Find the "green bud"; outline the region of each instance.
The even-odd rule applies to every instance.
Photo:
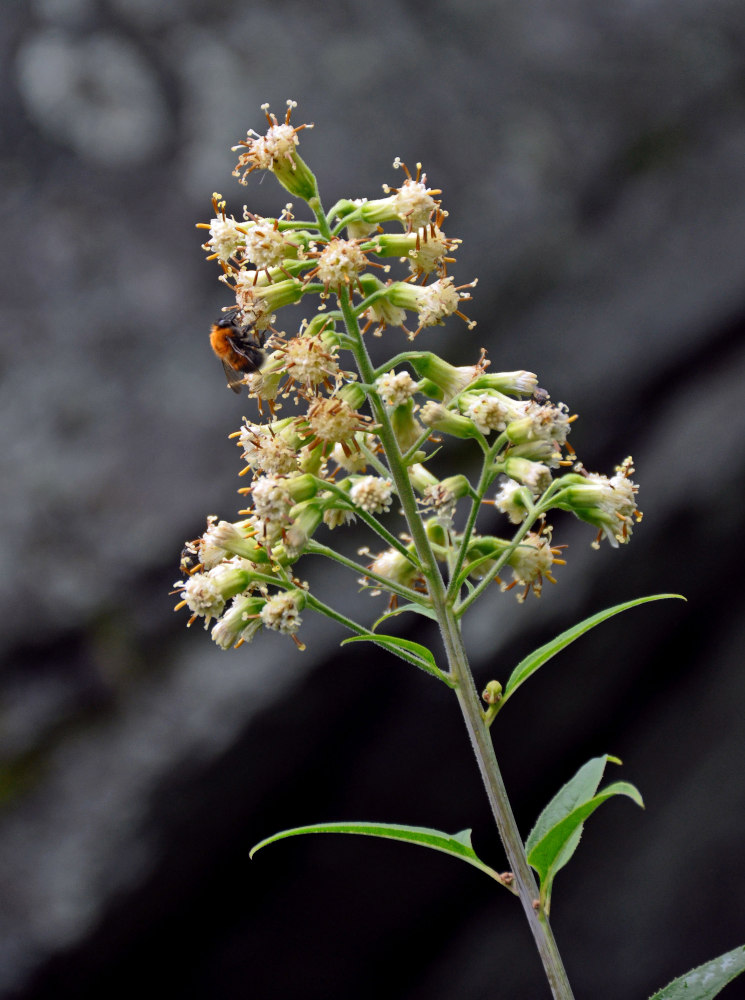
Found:
[[[480,438],[481,434],[472,420],[448,409],[440,403],[434,402],[428,402],[422,408],[419,415],[424,425],[430,427],[434,430],[449,434],[461,439],[474,438]]]
[[[415,416],[413,399],[392,409],[390,416],[391,422],[395,436],[402,453],[407,452],[420,438],[424,429]]]
[[[353,410],[357,410],[366,401],[366,394],[364,388],[357,382],[349,382],[339,389],[336,395],[345,401]]]
[[[445,402],[449,401],[472,384],[484,370],[486,364],[483,355],[476,365],[457,367],[450,364],[432,352],[423,352],[418,356],[410,359],[410,363],[421,379],[427,379],[436,385],[440,391],[440,398]]]
[[[503,689],[501,683],[493,679],[492,681],[488,682],[482,694],[482,698],[486,704],[491,705],[498,703],[501,699]]]
[[[292,152],[289,156],[275,161],[272,169],[274,174],[285,189],[293,195],[309,202],[318,197],[317,181],[313,173],[297,152]]]

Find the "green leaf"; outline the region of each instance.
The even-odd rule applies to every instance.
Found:
[[[433,608],[423,605],[412,603],[408,603],[387,612],[377,619],[373,625],[371,630],[374,632],[377,627],[385,621],[389,619],[405,612],[411,612],[419,614],[437,622],[437,615]]]
[[[572,857],[579,843],[585,820],[604,802],[617,795],[626,795],[643,808],[643,802],[637,788],[625,782],[618,782],[606,787],[601,793],[596,792],[608,761],[620,763],[617,758],[605,755],[591,760],[582,767],[568,783],[564,785],[542,812],[526,841],[527,860],[539,875],[541,882],[541,897],[544,907],[548,912],[553,881],[557,873]]]
[[[649,1000],[712,1000],[731,981],[745,970],[745,946],[740,946],[692,970],[669,984],[652,996]]]
[[[467,862],[501,883],[505,884],[499,875],[479,859],[472,847],[470,829],[451,835],[429,828],[391,824],[378,824],[352,821],[326,823],[294,828],[279,832],[255,845],[248,854],[252,859],[256,852],[267,845],[292,836],[316,833],[342,833],[364,835],[415,844],[433,849]]]
[[[633,600],[607,609],[588,618],[562,633],[527,656],[516,666],[506,683],[502,699],[499,704],[500,710],[510,695],[544,664],[559,652],[593,627],[621,612],[648,602],[671,598],[686,600],[682,595],[672,594],[659,594]]]
[[[487,562],[495,562],[495,557],[494,553],[490,553],[471,560],[466,563],[459,574],[452,588],[453,592],[457,593],[468,580],[472,572],[479,566]]]
[[[437,666],[432,652],[426,647],[419,643],[399,637],[387,635],[370,634],[350,637],[342,641],[341,645],[357,642],[371,642],[384,648],[408,662],[417,666],[449,684],[451,683],[447,677]]]

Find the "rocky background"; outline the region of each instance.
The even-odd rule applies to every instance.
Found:
[[[645,517],[627,550],[593,552],[587,527],[557,522],[557,540],[571,544],[557,586],[522,606],[495,589],[466,623],[480,681],[506,676],[518,657],[586,614],[641,594],[677,590],[689,599],[637,608],[586,637],[525,688],[495,729],[496,745],[524,832],[550,796],[588,757],[613,752],[646,797],[646,813],[619,799],[592,818],[577,856],[557,881],[552,921],[578,998],[643,999],[675,975],[745,941],[743,583],[739,565],[745,462],[745,11],[740,0],[606,3],[565,0],[304,3],[176,0],[35,0],[0,5],[0,206],[3,222],[0,318],[1,657],[0,997],[22,1000],[125,998],[144,986],[165,997],[276,1000],[437,1000],[548,995],[522,917],[478,872],[430,852],[354,838],[298,838],[248,862],[249,845],[281,827],[337,817],[473,829],[477,851],[504,867],[462,724],[447,692],[406,665],[338,649],[339,633],[307,618],[305,654],[271,635],[228,655],[170,610],[181,542],[201,531],[206,513],[234,516],[239,456],[227,438],[249,406],[228,392],[205,340],[209,323],[225,300],[193,224],[209,218],[211,191],[272,214],[287,200],[270,178],[238,188],[229,147],[260,121],[259,104],[299,100],[297,120],[317,123],[301,145],[329,205],[339,196],[378,196],[396,155],[425,167],[430,183],[444,189],[450,234],[464,238],[455,277],[480,280],[469,312],[479,323],[471,335],[454,321],[424,344],[469,364],[485,345],[496,369],[533,368],[552,394],[580,415],[571,440],[587,466],[606,472],[632,452]]]

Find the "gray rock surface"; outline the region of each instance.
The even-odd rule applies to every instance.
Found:
[[[617,753],[648,803],[645,815],[614,805],[589,828],[573,867],[557,880],[554,924],[578,996],[644,997],[676,974],[744,941],[742,831],[743,695],[740,550],[745,427],[745,14],[741,2],[473,2],[301,4],[38,0],[0,8],[0,208],[5,227],[0,274],[1,703],[0,742],[6,795],[0,822],[0,997],[129,996],[146,969],[162,995],[271,998],[425,997],[543,996],[526,930],[474,875],[387,845],[299,843],[248,867],[247,846],[281,825],[350,815],[474,830],[485,854],[501,864],[464,735],[447,699],[423,678],[335,650],[340,636],[308,619],[306,654],[266,637],[244,653],[223,654],[171,612],[169,593],[182,540],[201,531],[206,513],[234,514],[238,465],[228,436],[246,410],[223,386],[204,333],[223,300],[193,224],[209,217],[212,190],[260,212],[274,212],[287,198],[270,182],[236,186],[229,147],[260,120],[259,104],[299,100],[298,119],[317,123],[302,143],[327,198],[378,194],[395,155],[424,165],[431,183],[444,189],[450,232],[464,239],[455,275],[480,279],[469,312],[479,323],[471,336],[453,323],[428,342],[466,364],[486,345],[496,369],[533,368],[552,394],[580,414],[572,441],[588,467],[606,470],[633,452],[645,518],[627,552],[591,551],[586,531],[560,526],[571,555],[557,586],[523,607],[496,593],[466,625],[481,679],[501,675],[533,645],[601,606],[653,591],[683,591],[689,605],[646,608],[593,636],[514,704],[495,738],[523,830],[579,763],[600,752]]]

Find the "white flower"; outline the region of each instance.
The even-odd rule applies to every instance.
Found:
[[[393,484],[391,480],[379,478],[374,476],[367,476],[354,484],[350,490],[350,498],[356,506],[369,513],[373,514],[389,511],[393,493]]]
[[[481,394],[471,396],[464,413],[471,419],[482,434],[487,435],[492,431],[503,431],[506,427],[508,421],[511,417],[509,411],[500,397],[492,394]]]
[[[500,489],[495,498],[495,504],[498,509],[508,517],[511,523],[518,524],[524,520],[527,512],[521,500],[521,492],[523,488],[516,480],[506,479]]]
[[[254,507],[257,516],[266,522],[285,520],[294,502],[292,497],[286,486],[286,480],[271,476],[262,476],[254,480],[251,489]]]
[[[204,247],[211,249],[216,258],[226,263],[237,251],[243,245],[244,235],[235,219],[223,215],[213,218],[210,222],[209,228],[210,238]]]
[[[417,391],[417,382],[414,381],[409,373],[405,371],[398,373],[391,371],[383,374],[375,382],[376,389],[379,394],[389,406],[394,407],[405,404]]]
[[[268,599],[262,608],[260,614],[261,619],[266,627],[280,632],[284,634],[295,634],[302,623],[297,602],[297,595],[293,592],[281,592]]]

